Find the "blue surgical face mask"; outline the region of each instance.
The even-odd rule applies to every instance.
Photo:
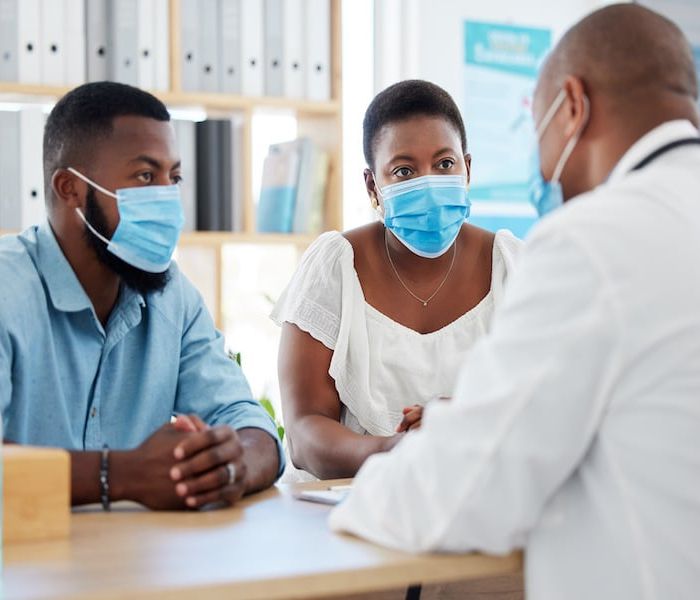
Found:
[[[442,255],[451,247],[458,235],[462,224],[469,215],[471,203],[468,198],[467,181],[465,176],[443,175],[427,175],[383,187],[375,186],[383,201],[383,220],[385,225],[403,245],[416,255],[426,258],[436,258]]]
[[[564,168],[579,139],[588,119],[587,113],[582,129],[568,141],[555,168],[551,181],[545,181],[542,174],[539,152],[539,143],[547,128],[562,105],[566,97],[566,92],[561,90],[546,113],[536,130],[537,140],[531,155],[530,167],[531,175],[529,191],[531,204],[535,207],[540,217],[545,215],[563,205],[564,199],[560,178]],[[585,106],[588,113],[589,105],[588,99],[584,97]]]
[[[127,263],[146,272],[159,273],[166,271],[170,265],[184,222],[179,185],[159,186],[154,185],[119,189],[114,193],[100,186],[73,168],[68,168],[69,171],[102,193],[116,199],[120,219],[117,227],[110,240],[106,238],[89,223],[80,209],[76,208],[77,213],[92,233],[107,245],[107,250]]]

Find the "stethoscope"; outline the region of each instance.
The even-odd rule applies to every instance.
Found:
[[[636,171],[641,169],[664,154],[679,147],[690,145],[700,145],[700,137],[694,137],[690,138],[685,138],[674,141],[664,145],[654,151],[632,168],[631,171]]]

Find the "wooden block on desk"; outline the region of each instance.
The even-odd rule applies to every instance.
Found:
[[[3,489],[3,543],[10,543],[54,539],[68,536],[70,524],[70,455],[65,450],[11,445],[2,445]]]

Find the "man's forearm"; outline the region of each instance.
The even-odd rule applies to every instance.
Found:
[[[239,438],[244,449],[243,459],[246,467],[246,494],[248,494],[268,488],[274,483],[278,472],[280,459],[277,444],[270,434],[260,429],[252,428],[245,428],[237,431]]]

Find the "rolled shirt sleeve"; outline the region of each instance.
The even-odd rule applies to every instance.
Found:
[[[223,336],[215,327],[199,293],[186,281],[187,305],[186,314],[187,322],[183,331],[182,343],[175,408],[178,413],[196,413],[209,425],[227,424],[235,429],[254,428],[267,432],[276,441],[279,457],[279,477],[285,469],[285,453],[274,422],[259,402],[254,399],[247,381],[239,365],[226,355]]]

